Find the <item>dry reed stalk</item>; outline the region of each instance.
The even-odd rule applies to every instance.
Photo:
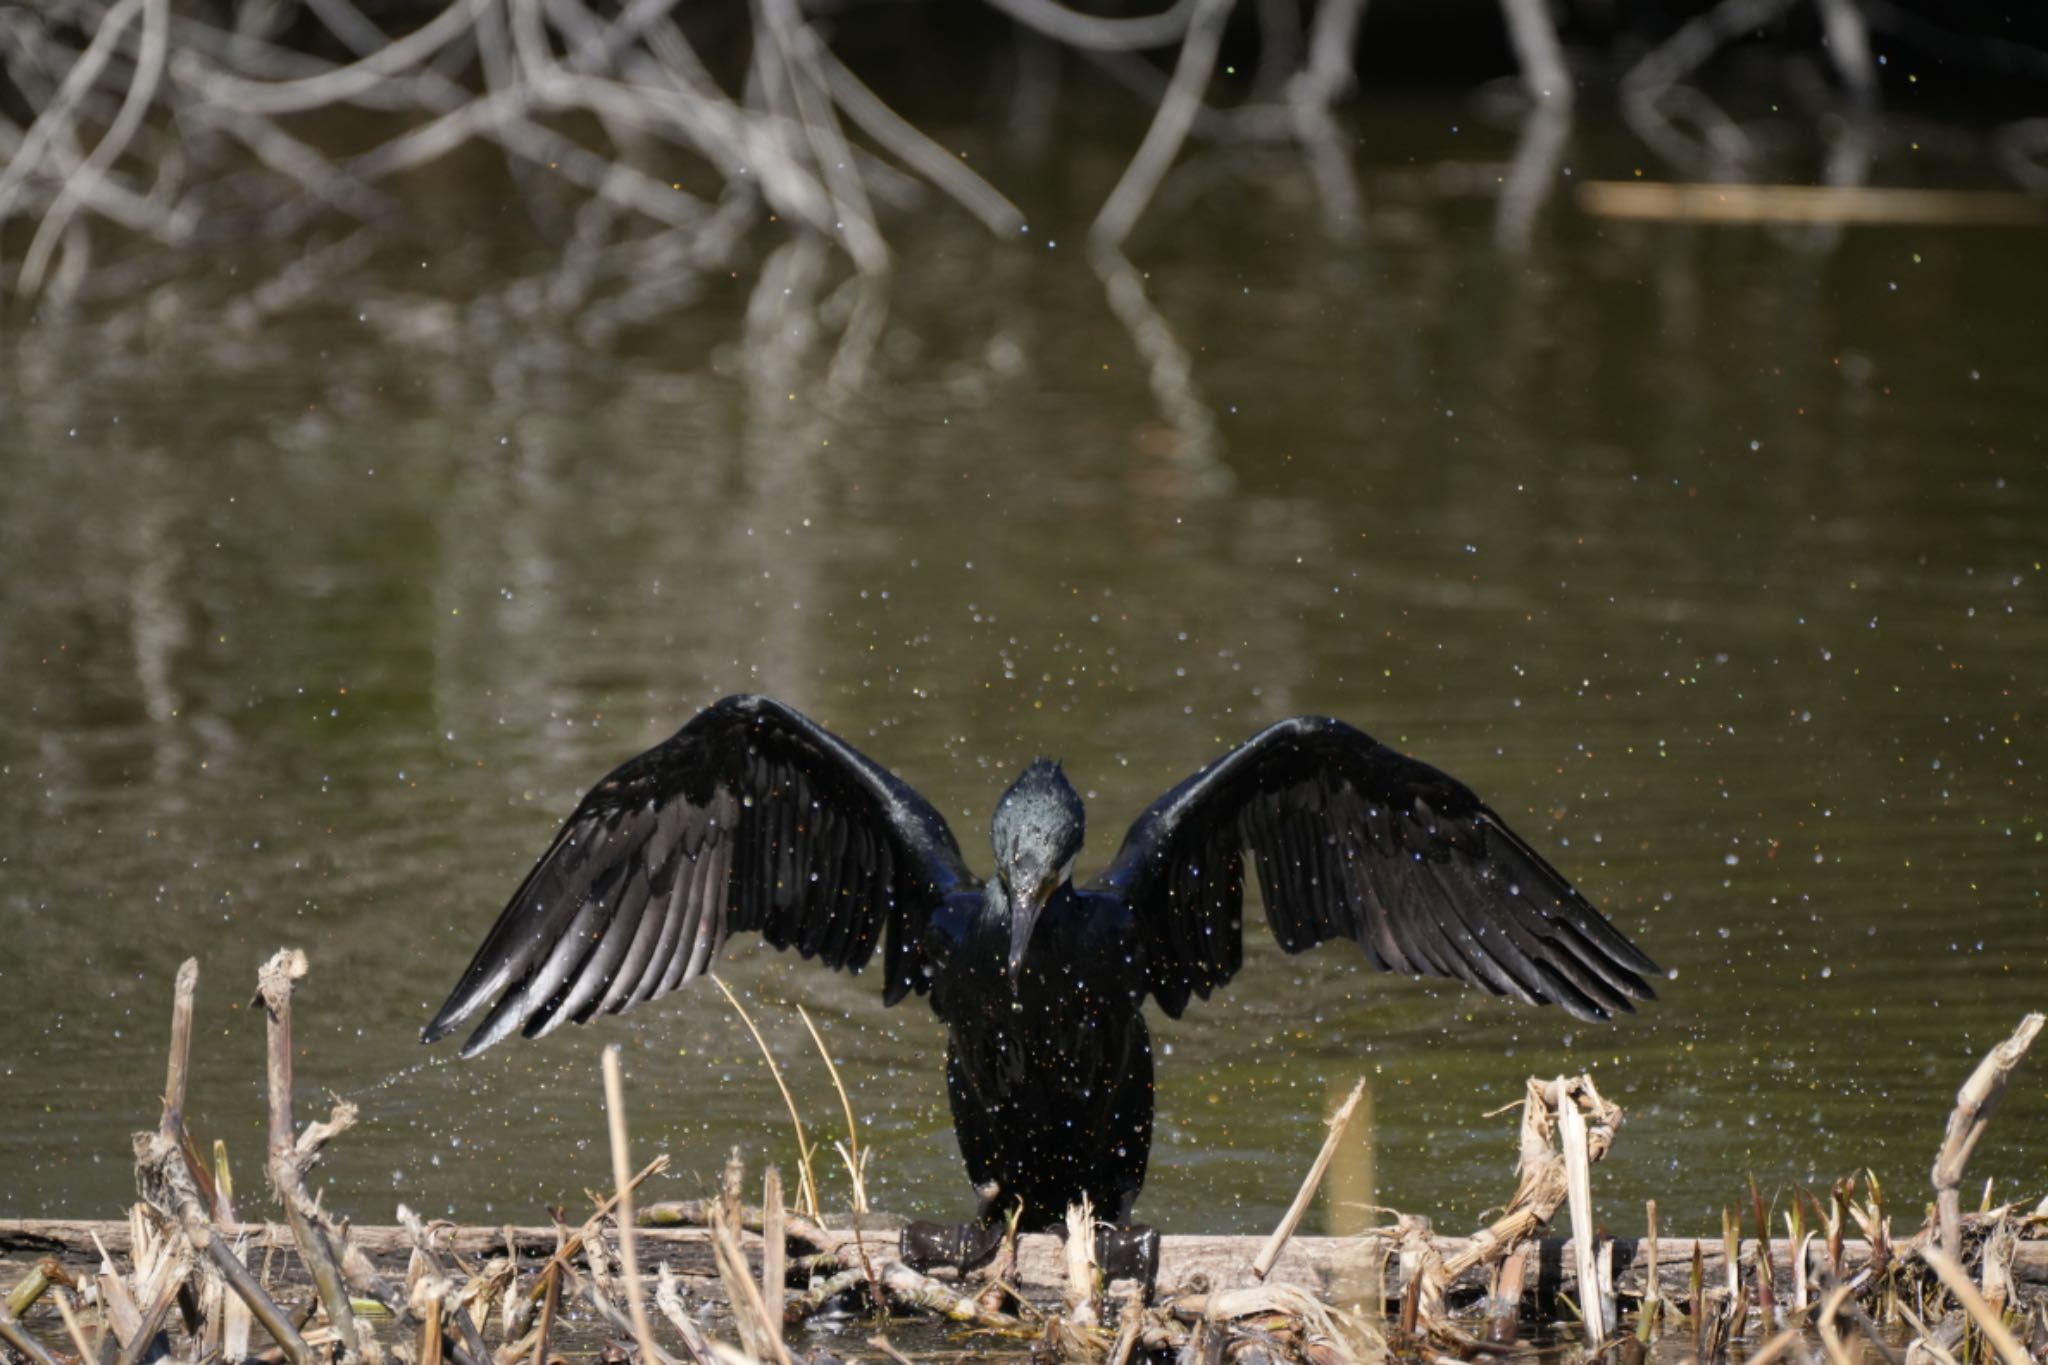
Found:
[[[1095,1222],[1091,1200],[1084,1194],[1079,1201],[1069,1206],[1066,1213],[1066,1282],[1063,1297],[1066,1318],[1074,1327],[1087,1328],[1099,1327],[1101,1320],[1101,1277],[1095,1254]]]
[[[612,1044],[601,1050],[601,1065],[615,1186],[614,1201],[629,1307],[634,1333],[644,1361],[653,1361],[657,1355],[647,1314],[637,1251],[637,1226],[633,1215],[630,1155],[618,1045]]]
[[[1528,1258],[1522,1244],[1518,1243],[1507,1251],[1496,1268],[1488,1309],[1487,1340],[1496,1345],[1512,1344],[1518,1338],[1520,1304],[1524,1288]]]
[[[864,1186],[864,1162],[858,1138],[857,1124],[850,1098],[834,1061],[817,1027],[800,1002],[795,1007],[826,1066],[832,1085],[840,1100],[847,1127],[847,1144],[841,1154],[852,1184],[852,1211],[857,1214],[866,1213],[869,1207]]]
[[[715,1358],[712,1345],[683,1302],[673,1268],[665,1261],[660,1268],[655,1297],[656,1306],[670,1322],[689,1355],[700,1365],[709,1365]]]
[[[867,1284],[866,1273],[861,1267],[841,1268],[828,1276],[814,1277],[811,1287],[786,1300],[784,1318],[785,1326],[798,1323],[823,1309],[829,1302]]]
[[[543,1271],[556,1266],[566,1269],[591,1237],[595,1236],[604,1219],[611,1216],[619,1197],[616,1192],[599,1203],[592,1215],[578,1230],[568,1236],[550,1258]],[[662,1154],[654,1158],[628,1181],[624,1188],[629,1193],[650,1177],[665,1170],[669,1163],[668,1155]],[[528,1301],[538,1301],[543,1291],[542,1285],[537,1284],[522,1297]],[[516,1260],[516,1247],[513,1251]]]
[[[1026,1325],[1021,1319],[1000,1313],[988,1313],[979,1308],[974,1299],[955,1290],[951,1286],[924,1275],[898,1260],[889,1260],[878,1268],[879,1281],[887,1303],[923,1311],[952,1322],[1008,1333],[1022,1332]]]
[[[1837,1286],[1824,1301],[1815,1321],[1830,1365],[1854,1365],[1853,1357],[1849,1353],[1836,1325],[1836,1320],[1843,1307],[1850,1299],[1853,1291],[1847,1286]]]
[[[915,1363],[901,1353],[884,1335],[877,1334],[867,1339],[867,1345],[882,1352],[887,1358],[898,1365],[915,1365]]]
[[[1349,1125],[1366,1087],[1367,1077],[1361,1076],[1339,1108],[1328,1120],[1326,1137],[1304,1180],[1288,1209],[1252,1263],[1251,1272],[1255,1278],[1262,1280],[1268,1275],[1287,1242],[1291,1238],[1321,1182]]]
[[[290,1322],[209,1222],[178,1146],[158,1133],[143,1133],[136,1136],[138,1182],[150,1203],[175,1220],[196,1252],[210,1259],[255,1318],[291,1360],[306,1365],[312,1360],[312,1351],[294,1324]],[[111,1276],[101,1277],[104,1284]]]
[[[2013,1299],[2012,1262],[2017,1250],[2017,1235],[2010,1220],[2002,1216],[1997,1218],[1983,1244],[1980,1255],[1983,1296],[1994,1312],[2002,1316],[2006,1307]]]
[[[1955,1259],[1939,1248],[1924,1245],[1918,1253],[1954,1296],[2005,1365],[2029,1365],[2031,1357],[1971,1281],[1967,1273]],[[2040,1016],[2030,1016],[2038,1032]]]
[[[796,1105],[773,1055],[749,1013],[729,986],[714,972],[708,978],[718,987],[740,1018],[755,1042],[782,1097],[794,1128],[798,1151],[800,1175],[798,1206],[800,1212],[812,1218],[819,1216],[819,1205],[813,1171],[812,1152]]]
[[[1808,1358],[1804,1342],[1804,1332],[1798,1328],[1787,1328],[1779,1332],[1745,1360],[1744,1365],[1772,1365],[1779,1360],[1787,1357],[1804,1362]]]
[[[1646,1201],[1646,1285],[1640,1310],[1648,1332],[1654,1333],[1665,1308],[1661,1290],[1658,1259],[1658,1218],[1657,1203],[1654,1199]]]
[[[1564,1158],[1553,1149],[1551,1139],[1557,1128],[1557,1103],[1570,1102],[1580,1107],[1587,1119],[1586,1153],[1589,1163],[1598,1163],[1611,1147],[1623,1117],[1621,1109],[1602,1098],[1588,1075],[1564,1081],[1564,1094],[1553,1097],[1553,1082],[1532,1077],[1526,1084],[1519,1135],[1518,1185],[1504,1212],[1471,1239],[1466,1248],[1443,1263],[1447,1280],[1454,1280],[1476,1266],[1499,1258],[1508,1248],[1538,1233],[1567,1199],[1569,1186]]]
[[[763,1326],[775,1350],[782,1351],[786,1288],[786,1243],[781,1179],[777,1168],[771,1165],[764,1170],[763,1193],[763,1247],[760,1286],[765,1309]]]
[[[1579,1304],[1589,1346],[1599,1344],[1606,1336],[1607,1316],[1602,1303],[1594,1246],[1596,1232],[1592,1219],[1589,1140],[1586,1119],[1568,1093],[1566,1078],[1559,1076],[1553,1084],[1559,1136],[1566,1170],[1567,1196],[1572,1225],[1572,1245],[1579,1278]]]
[[[1705,1299],[1706,1293],[1702,1243],[1695,1239],[1689,1277],[1689,1312],[1694,1340],[1694,1357],[1704,1360],[1708,1313]]]
[[[142,1323],[142,1310],[135,1306],[135,1297],[128,1292],[128,1282],[121,1277],[121,1268],[114,1263],[114,1255],[96,1231],[91,1238],[100,1255],[99,1267],[93,1274],[92,1288],[98,1292],[100,1311],[100,1334],[113,1333],[115,1340],[125,1345]],[[138,1220],[132,1207],[128,1212],[128,1248],[130,1261],[138,1263],[149,1254],[149,1242],[137,1232]],[[136,1133],[133,1138],[139,1153],[142,1143],[142,1134]],[[176,1151],[166,1143],[162,1151]],[[142,1198],[149,1199],[149,1194],[145,1191]]]
[[[1901,1305],[1901,1317],[1917,1337],[1909,1345],[1906,1359],[1907,1365],[1916,1365],[1917,1357],[1921,1355],[1932,1358],[1936,1365],[1962,1365],[1938,1338],[1936,1332],[1920,1319],[1911,1308]]]
[[[443,1342],[442,1315],[445,1286],[437,1281],[425,1285],[422,1300],[422,1319],[418,1352],[418,1365],[442,1365],[442,1350]]]
[[[609,1326],[610,1330],[621,1338],[630,1339],[634,1330],[630,1316],[618,1307],[599,1286],[594,1276],[577,1276],[573,1270],[565,1266],[562,1273],[569,1277],[573,1287],[583,1300]],[[678,1365],[675,1360],[657,1346],[651,1359],[651,1365]],[[593,1260],[598,1259],[599,1254],[593,1246],[591,1253]]]
[[[1142,1287],[1133,1285],[1125,1290],[1119,1305],[1117,1334],[1104,1365],[1127,1365],[1139,1342],[1145,1322],[1145,1293]]]
[[[68,1292],[60,1286],[54,1292],[52,1296],[68,1334],[77,1352],[80,1363],[97,1360],[97,1353],[88,1341]]]
[[[183,1255],[174,1254],[166,1247],[156,1259],[146,1278],[145,1309],[133,1335],[124,1345],[117,1359],[117,1365],[134,1365],[153,1352],[166,1315],[182,1289],[190,1269],[190,1261]]]
[[[2034,1012],[2025,1017],[2012,1035],[1992,1049],[1958,1091],[1955,1106],[1948,1121],[1944,1140],[1933,1166],[1931,1179],[1937,1194],[1937,1208],[1942,1250],[1951,1258],[1961,1255],[1959,1186],[1966,1164],[1999,1105],[2010,1078],[2048,1018]]]
[[[497,1262],[472,1278],[452,1302],[445,1302],[440,1310],[454,1325],[475,1362],[489,1362],[492,1357],[470,1311],[473,1305],[488,1318],[488,1299],[498,1293],[516,1272],[512,1261]],[[412,1262],[418,1264],[423,1271],[446,1284],[450,1279],[434,1247],[430,1230],[409,1207],[400,1204],[397,1214],[412,1243]],[[493,1268],[503,1265],[502,1274]],[[421,1313],[423,1326],[427,1315]]]
[[[736,1150],[726,1165],[721,1198],[713,1208],[712,1241],[720,1277],[745,1352],[750,1358],[788,1365],[788,1357],[779,1340],[779,1325],[771,1329],[768,1309],[750,1271],[742,1243],[739,1192],[742,1169]]]
[[[160,1130],[167,1137],[176,1137],[182,1125],[181,1117],[185,1109],[193,1011],[199,972],[197,958],[189,958],[179,966],[176,976],[168,1062]]]
[[[22,1328],[15,1314],[4,1302],[0,1302],[0,1339],[35,1365],[59,1365],[54,1357]]]
[[[567,1270],[566,1263],[551,1260],[542,1273],[541,1280],[542,1296],[538,1324],[534,1333],[530,1365],[548,1365],[547,1346],[560,1301],[560,1278]]]
[[[269,1138],[269,1168],[274,1194],[284,1209],[302,1260],[310,1273],[329,1324],[347,1356],[357,1354],[360,1348],[350,1296],[332,1247],[308,1211],[312,1201],[304,1195],[297,1155],[298,1142],[293,1118],[292,985],[309,971],[306,955],[298,949],[280,949],[259,971],[259,997],[266,1019]]]

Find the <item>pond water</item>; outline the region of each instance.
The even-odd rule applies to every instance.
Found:
[[[1242,977],[1178,1023],[1159,1019],[1159,1132],[1141,1214],[1167,1229],[1264,1232],[1294,1193],[1335,1097],[1368,1076],[1371,1120],[1325,1217],[1351,1227],[1372,1202],[1467,1226],[1512,1189],[1514,1103],[1527,1076],[1590,1070],[1628,1117],[1595,1195],[1617,1232],[1657,1198],[1667,1229],[1711,1231],[1753,1174],[1767,1191],[1876,1170],[1903,1225],[1916,1225],[1948,1103],[1975,1059],[2048,997],[2043,709],[2048,255],[2038,228],[1864,227],[1837,233],[1598,220],[1560,191],[1521,245],[1504,245],[1486,180],[1513,139],[1447,100],[1360,125],[1366,211],[1351,241],[1322,233],[1299,169],[1225,161],[1180,185],[1133,247],[1137,284],[1188,361],[1188,384],[1159,387],[1078,241],[1116,155],[1108,146],[1043,175],[1026,244],[994,244],[945,211],[897,219],[898,275],[871,296],[841,289],[842,264],[791,248],[674,314],[610,332],[494,308],[477,277],[544,266],[472,225],[483,266],[444,246],[368,270],[359,291],[247,325],[225,275],[121,319],[24,326],[0,342],[0,677],[0,1215],[112,1216],[133,1196],[126,1134],[154,1119],[172,972],[188,954],[204,964],[190,1119],[200,1139],[225,1138],[247,1199],[260,1198],[262,1018],[247,1005],[257,963],[285,943],[311,955],[297,1020],[302,1114],[333,1090],[364,1110],[320,1172],[336,1207],[384,1223],[397,1202],[467,1221],[529,1221],[607,1181],[597,1050],[624,1044],[636,1148],[673,1154],[660,1196],[698,1193],[729,1152],[794,1164],[783,1108],[748,1035],[712,988],[464,1063],[416,1036],[554,825],[595,777],[729,691],[772,691],[841,732],[929,794],[984,870],[989,807],[1021,762],[1057,754],[1091,803],[1090,864],[1153,795],[1274,717],[1330,712],[1465,778],[1669,971],[1659,1002],[1610,1027],[1372,972],[1343,944],[1289,959],[1257,928]],[[838,1135],[837,1103],[793,1006],[812,1012],[846,1076],[886,1208],[949,1217],[969,1206],[944,1104],[940,1028],[917,1003],[884,1012],[874,982],[742,947],[720,969],[761,1024],[818,1136]],[[2048,1146],[2048,1066],[2024,1071],[1970,1170],[2037,1197]],[[1565,178],[1629,177],[1628,145],[1589,123],[1576,134]],[[871,352],[838,350],[833,310],[880,325]],[[834,291],[819,315],[773,307],[810,289]]]

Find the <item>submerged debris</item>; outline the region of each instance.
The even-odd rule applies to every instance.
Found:
[[[745,1172],[735,1152],[717,1198],[633,1206],[633,1190],[668,1164],[659,1156],[631,1175],[616,1054],[604,1056],[615,1184],[578,1227],[484,1228],[425,1222],[401,1205],[396,1226],[351,1226],[307,1192],[305,1174],[357,1117],[347,1104],[300,1129],[291,1112],[291,993],[307,962],[288,950],[261,969],[270,1103],[268,1174],[282,1224],[241,1223],[223,1155],[209,1165],[186,1127],[184,1091],[197,963],[178,973],[164,1107],[156,1129],[135,1136],[139,1201],[124,1224],[0,1219],[0,1358],[42,1364],[545,1365],[566,1357],[638,1365],[841,1358],[822,1346],[796,1351],[790,1333],[870,1319],[834,1342],[864,1341],[871,1358],[906,1360],[898,1342],[958,1358],[1006,1357],[1121,1365],[1134,1361],[1358,1363],[1509,1355],[1526,1328],[1577,1330],[1598,1357],[1637,1361],[1660,1339],[1688,1344],[1695,1360],[1845,1360],[1859,1338],[1888,1361],[2028,1361],[2048,1350],[2048,1203],[1962,1212],[1957,1194],[1970,1153],[2043,1019],[2032,1014],[1964,1085],[1934,1169],[1937,1206],[1919,1232],[1896,1237],[1884,1191],[1868,1172],[1785,1200],[1782,1238],[1773,1238],[1763,1193],[1750,1182],[1750,1238],[1732,1207],[1717,1239],[1658,1239],[1654,1202],[1645,1239],[1601,1237],[1591,1215],[1591,1169],[1613,1145],[1623,1116],[1585,1076],[1530,1080],[1521,1109],[1518,1186],[1501,1215],[1471,1238],[1440,1238],[1412,1214],[1353,1238],[1291,1237],[1360,1091],[1353,1091],[1289,1216],[1269,1239],[1172,1236],[1161,1241],[1157,1287],[1102,1280],[1088,1208],[1071,1209],[1066,1236],[1007,1234],[987,1268],[950,1280],[913,1270],[864,1200],[843,1228],[808,1206],[785,1210],[779,1173],[765,1171],[758,1208],[742,1205]],[[1562,1206],[1571,1209],[1571,1239],[1542,1236]],[[864,1164],[850,1135],[844,1155],[856,1175]]]

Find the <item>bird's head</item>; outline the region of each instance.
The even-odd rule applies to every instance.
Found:
[[[1083,803],[1056,761],[1039,759],[1027,767],[999,800],[993,816],[991,834],[995,864],[1011,910],[1010,977],[1016,979],[1037,917],[1055,892],[1071,879],[1074,859],[1084,844],[1085,818]]]

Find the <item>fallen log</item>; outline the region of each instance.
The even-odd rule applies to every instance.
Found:
[[[1406,1284],[1394,1240],[1369,1233],[1352,1237],[1295,1237],[1284,1248],[1267,1279],[1313,1290],[1334,1303],[1357,1303],[1368,1297],[1376,1278],[1385,1299],[1397,1300]],[[36,1258],[53,1255],[68,1267],[97,1264],[96,1238],[117,1255],[129,1250],[130,1226],[126,1221],[0,1219],[0,1293],[31,1273]],[[1640,1296],[1653,1252],[1663,1296],[1687,1297],[1696,1244],[1708,1284],[1725,1279],[1726,1255],[1721,1237],[1705,1238],[1615,1238],[1613,1256],[1616,1287],[1623,1295]],[[1160,1288],[1169,1290],[1203,1277],[1219,1287],[1252,1282],[1251,1267],[1266,1238],[1255,1236],[1166,1235],[1161,1240]],[[473,1259],[504,1254],[509,1244],[523,1257],[550,1257],[559,1245],[556,1228],[443,1226],[433,1230],[436,1250]],[[642,1268],[652,1276],[665,1261],[683,1276],[715,1277],[718,1272],[708,1229],[641,1227],[637,1237]],[[1035,1300],[1058,1303],[1067,1279],[1064,1242],[1049,1233],[1019,1238],[1016,1287]],[[1577,1294],[1577,1277],[1568,1237],[1534,1239],[1524,1251],[1524,1294],[1538,1298]],[[851,1232],[825,1231],[826,1246],[812,1247],[855,1266],[862,1243],[872,1257],[894,1253],[897,1234],[871,1229],[858,1241]],[[284,1223],[242,1223],[220,1229],[230,1240],[246,1238],[250,1247],[289,1259],[296,1249],[291,1229]],[[373,1258],[404,1258],[414,1246],[404,1227],[355,1225],[349,1230],[354,1242]],[[2018,1283],[2048,1286],[2048,1240],[2017,1241],[2010,1272]],[[1844,1273],[1853,1275],[1870,1261],[1867,1241],[1843,1242]],[[1795,1248],[1787,1239],[1774,1239],[1770,1255],[1775,1272],[1789,1279]],[[1428,1245],[1448,1263],[1472,1245],[1466,1237],[1434,1237]],[[1743,1239],[1738,1255],[1744,1274],[1754,1268],[1757,1241]],[[758,1268],[760,1241],[749,1233],[746,1242]],[[1825,1248],[1811,1243],[1808,1263],[1816,1265]],[[1467,1289],[1481,1289],[1475,1275]]]

